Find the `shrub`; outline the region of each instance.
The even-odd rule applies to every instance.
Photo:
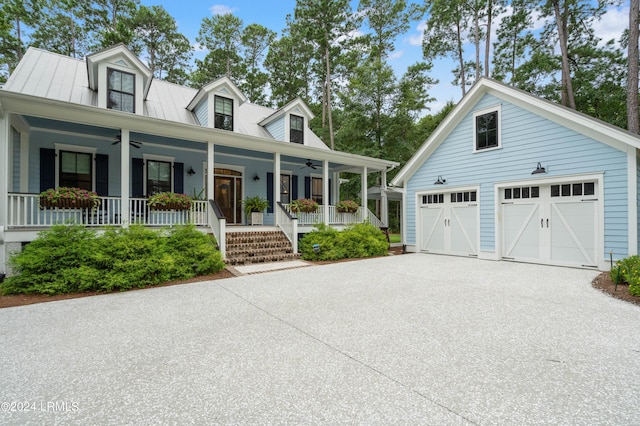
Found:
[[[100,236],[80,225],[58,225],[41,234],[21,252],[11,257],[9,261],[12,268],[21,274],[6,279],[0,288],[4,294],[27,293],[59,294],[72,292],[125,290],[134,287],[144,287],[178,279],[185,279],[218,271],[225,267],[220,255],[215,246],[215,241],[195,229],[192,224],[156,231],[137,225],[124,229],[108,229]]]
[[[357,202],[350,200],[345,200],[338,202],[336,205],[336,209],[338,212],[345,213],[353,213],[357,212],[360,206]]]
[[[302,212],[313,213],[317,211],[319,206],[315,200],[311,199],[300,198],[291,202],[290,207],[291,211],[295,213],[296,212]]]
[[[380,229],[368,223],[350,225],[342,231],[338,231],[323,224],[318,225],[315,230],[305,235],[301,240],[299,244],[299,249],[304,260],[335,260],[347,258],[358,258],[387,255],[388,249],[388,243],[385,236]],[[317,253],[312,249],[315,244],[319,244],[319,249]]]
[[[39,194],[40,205],[48,207],[65,207],[70,208],[76,206],[96,208],[100,205],[100,200],[97,193],[83,189],[72,187],[59,187],[45,190]]]
[[[629,293],[636,296],[640,296],[640,256],[634,255],[617,261],[614,268],[610,272],[611,279],[615,282],[617,280],[629,284]]]
[[[185,194],[181,194],[170,192],[162,192],[150,196],[148,200],[147,205],[152,209],[162,210],[165,209],[186,210],[190,210],[193,201],[191,197]]]

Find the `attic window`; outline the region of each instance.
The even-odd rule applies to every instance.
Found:
[[[304,122],[304,118],[299,116],[294,115],[290,115],[290,142],[294,143],[303,144],[304,142],[303,132]]]
[[[233,100],[225,97],[215,96],[215,110],[214,127],[220,129],[226,130],[233,131]]]
[[[477,112],[479,113],[474,114],[474,140],[475,138],[474,151],[480,151],[500,147],[500,130],[499,126],[500,114],[500,109],[494,109]]]
[[[107,107],[111,109],[133,113],[135,113],[135,75],[133,74],[108,68],[107,72],[108,82],[107,93]]]

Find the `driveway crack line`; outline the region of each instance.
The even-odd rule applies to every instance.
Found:
[[[218,283],[219,286],[246,303],[280,322],[292,328],[311,339],[323,345],[367,369],[377,374],[415,394],[427,401],[440,407],[452,414],[463,419],[472,424],[479,425],[479,423],[475,422],[462,414],[455,411],[449,407],[412,388],[408,385],[371,365],[349,354],[288,321],[276,315],[223,285]]]

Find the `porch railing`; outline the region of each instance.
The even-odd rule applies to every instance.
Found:
[[[223,259],[225,259],[226,253],[226,219],[221,209],[215,200],[209,199],[209,211],[210,225],[213,233],[216,239],[218,244],[219,250]]]
[[[374,213],[364,207],[360,207],[357,212],[351,213],[343,213],[337,211],[336,206],[330,205],[329,208],[328,225],[347,225],[361,223],[367,220],[376,227],[384,226],[380,220],[376,217]],[[289,203],[282,206],[292,215],[298,219],[298,225],[313,225],[324,222],[324,206],[319,206],[317,212],[312,213],[302,212],[298,212],[292,213]]]
[[[157,226],[192,223],[198,226],[208,226],[206,201],[194,201],[190,210],[186,211],[151,211],[146,204],[147,199],[130,199],[130,206],[131,216],[128,220],[122,217],[122,202],[120,197],[100,197],[100,205],[94,209],[82,208],[72,209],[40,206],[38,194],[8,193],[8,208],[7,227],[48,227],[56,224],[73,222],[92,227],[109,226],[119,226],[125,223],[140,223],[144,225]]]
[[[292,244],[293,252],[296,253],[298,252],[298,241],[297,234],[298,220],[290,213],[285,205],[278,201],[275,211],[276,217],[276,222],[278,226],[284,233]]]

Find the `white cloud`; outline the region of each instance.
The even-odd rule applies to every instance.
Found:
[[[618,43],[623,31],[628,27],[629,17],[629,6],[628,4],[621,8],[609,7],[603,16],[593,24],[595,35],[602,39],[601,45],[612,39],[616,40],[616,45],[620,45]]]
[[[389,60],[393,60],[401,58],[403,56],[404,52],[403,50],[397,50],[399,51],[395,51],[388,56]]]
[[[210,10],[213,15],[220,15],[231,14],[237,10],[236,8],[233,8],[226,5],[214,5],[210,7]]]
[[[417,33],[418,34],[414,33],[407,38],[409,45],[414,46],[422,46],[423,39],[424,35],[424,31],[426,28],[426,20],[424,20],[420,22],[416,28]]]

